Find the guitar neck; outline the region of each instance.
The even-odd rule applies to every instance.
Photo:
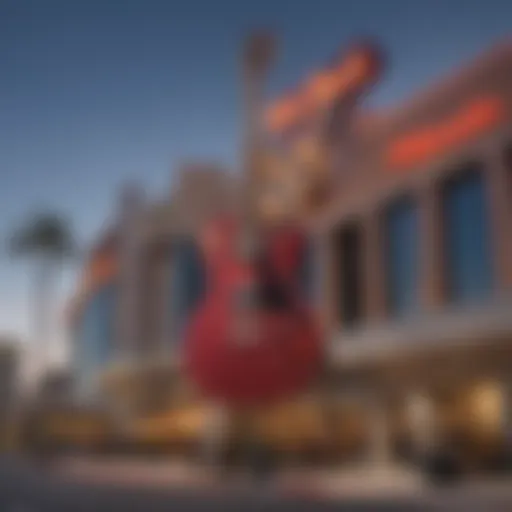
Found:
[[[251,230],[255,228],[257,219],[256,202],[259,179],[258,175],[260,171],[258,162],[261,150],[259,118],[259,110],[261,102],[261,85],[258,83],[260,79],[251,69],[246,70],[245,85],[245,109],[246,113],[244,139],[243,157],[242,161],[243,181],[242,185],[243,189],[242,200],[242,216],[245,227]]]
[[[243,62],[243,110],[245,114],[244,125],[242,168],[243,174],[241,201],[242,219],[246,233],[255,234],[259,224],[258,220],[257,201],[261,179],[261,174],[263,148],[262,117],[263,90],[273,52],[273,41],[269,34],[255,34],[249,38],[244,49]]]

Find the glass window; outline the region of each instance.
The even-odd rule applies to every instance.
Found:
[[[418,244],[419,240],[418,231],[418,208],[411,198],[403,198],[390,205],[386,211],[385,216],[384,238],[386,245],[386,267],[388,310],[391,315],[402,315],[410,313],[416,309],[418,302]]]
[[[334,250],[335,268],[334,273],[338,282],[337,291],[337,299],[339,315],[345,327],[351,327],[359,323],[363,317],[362,290],[363,283],[362,276],[362,240],[361,229],[358,224],[352,224],[341,227],[334,235]]]
[[[117,297],[117,286],[112,283],[102,287],[90,297],[84,308],[76,335],[76,366],[82,386],[86,386],[89,381],[98,370],[109,362],[113,354]]]
[[[476,168],[471,168],[455,176],[444,185],[443,192],[443,204],[446,266],[445,271],[448,298],[455,301],[463,301],[477,299],[488,294],[491,288],[492,278],[488,222],[488,212],[485,185],[482,173]]]

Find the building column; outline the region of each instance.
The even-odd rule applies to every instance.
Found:
[[[171,272],[172,268],[171,263],[170,247],[166,247],[163,251],[159,259],[158,268],[158,299],[157,304],[158,312],[157,316],[158,324],[158,345],[161,352],[166,352],[172,347],[171,330],[171,321],[170,317],[171,313],[170,295],[171,289]]]
[[[324,230],[314,235],[314,246],[315,250],[314,259],[314,300],[315,306],[322,329],[327,333],[331,332],[336,326],[337,321],[336,310],[336,295],[334,289],[334,283],[337,278],[335,274],[336,270],[333,260],[333,252],[332,241],[329,230]]]
[[[420,463],[425,460],[429,453],[434,449],[437,436],[434,408],[431,399],[427,394],[420,392],[412,392],[406,398],[407,417],[411,433],[411,437],[412,453],[415,460]]]
[[[512,379],[507,375],[502,381],[502,405],[501,424],[503,435],[505,456],[507,461],[507,465],[512,469]]]
[[[392,450],[390,436],[388,412],[385,401],[382,399],[380,400],[376,397],[368,401],[369,434],[369,441],[367,457],[367,463],[372,468],[378,469],[391,466],[392,458]]]
[[[442,209],[440,191],[435,181],[431,181],[422,187],[418,194],[418,198],[420,213],[420,248],[419,252],[420,258],[420,299],[422,307],[427,311],[432,311],[442,306],[444,293],[443,244]]]
[[[512,164],[507,161],[512,157],[508,156],[504,148],[494,147],[486,159],[486,166],[488,170],[488,201],[490,212],[492,251],[495,267],[495,284],[498,291],[512,290],[512,172],[508,166]]]
[[[365,215],[362,226],[363,230],[364,292],[363,297],[366,320],[370,323],[382,321],[385,317],[386,311],[385,283],[384,258],[382,230],[380,211],[373,210]]]
[[[205,425],[205,429],[202,441],[201,453],[201,457],[209,467],[214,467],[222,465],[223,452],[227,441],[227,435],[229,431],[230,421],[229,411],[223,405],[217,404],[212,404],[208,407],[207,418]]]
[[[124,188],[121,194],[119,212],[120,247],[119,308],[118,323],[116,333],[116,346],[122,359],[133,357],[138,349],[140,332],[141,303],[142,297],[141,288],[141,255],[142,235],[143,197],[141,189],[134,185],[129,185]]]

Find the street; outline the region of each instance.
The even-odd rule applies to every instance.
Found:
[[[117,511],[134,512],[185,511],[236,511],[241,510],[245,512],[281,510],[299,511],[397,511],[462,510],[466,512],[511,510],[512,494],[508,485],[485,484],[444,491],[438,490],[411,497],[388,497],[379,499],[375,497],[329,500],[318,497],[304,498],[280,495],[276,492],[263,492],[259,490],[234,490],[200,487],[196,489],[170,489],[152,488],[131,484],[95,484],[75,481],[61,477],[49,467],[36,467],[18,459],[5,457],[0,460],[0,511],[5,512],[113,512]]]
[[[108,512],[121,511],[125,512],[191,511],[268,511],[276,510],[304,511],[313,510],[321,512],[334,510],[361,511],[385,511],[426,510],[424,506],[404,501],[397,503],[392,500],[378,504],[373,500],[364,501],[360,500],[340,503],[332,503],[281,496],[254,491],[232,492],[208,490],[176,490],[168,491],[117,485],[96,485],[66,481],[52,473],[50,469],[32,467],[20,460],[3,458],[0,463],[0,511],[5,512]]]

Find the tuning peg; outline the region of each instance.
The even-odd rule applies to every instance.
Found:
[[[258,30],[249,36],[245,46],[244,59],[250,69],[261,71],[266,69],[271,64],[275,57],[277,44],[275,34],[268,30]]]

